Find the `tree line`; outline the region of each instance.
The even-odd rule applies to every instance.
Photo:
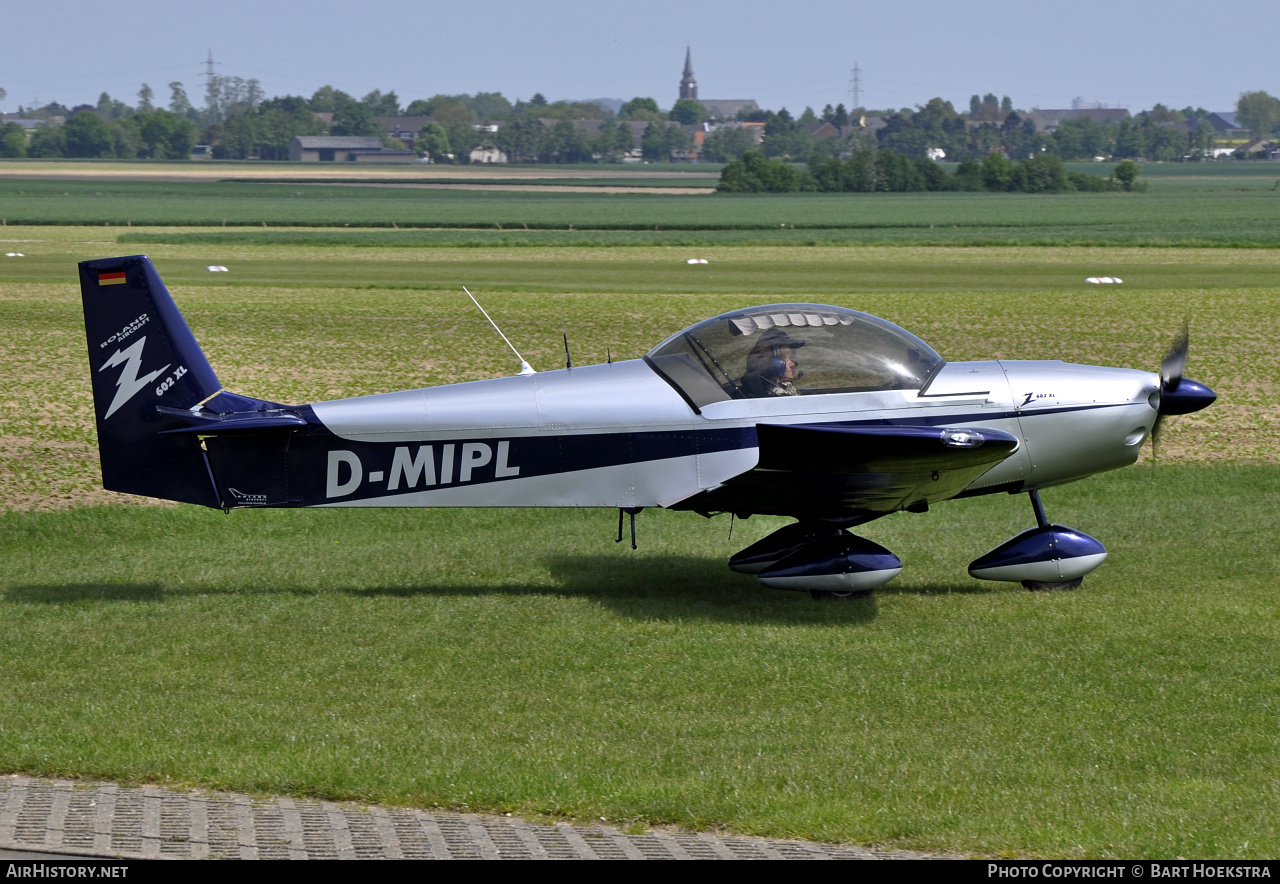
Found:
[[[402,105],[395,91],[374,90],[360,99],[327,84],[310,95],[266,98],[257,80],[215,76],[207,80],[203,108],[195,108],[181,82],[170,83],[168,107],[157,107],[153,90],[143,83],[133,107],[102,92],[97,104],[67,108],[55,102],[23,113],[27,118],[66,118],[65,126],[43,126],[30,133],[16,124],[0,125],[0,156],[183,158],[195,143],[207,144],[216,158],[286,159],[291,138],[304,135],[357,135],[381,137],[389,147],[410,148],[439,160],[464,161],[472,149],[490,145],[517,162],[617,162],[639,145],[644,159],[661,160],[690,153],[694,142],[687,128],[707,121],[706,107],[684,98],[664,113],[653,98],[635,97],[614,113],[594,103],[546,100],[541,94],[513,103],[498,92],[434,96]],[[995,151],[1018,161],[1049,152],[1066,161],[1095,158],[1170,160],[1208,155],[1216,140],[1203,108],[1170,109],[1161,104],[1114,124],[1083,117],[1062,120],[1053,132],[1039,132],[1028,112],[1017,110],[1009,96],[972,95],[966,113],[939,97],[913,108],[875,112],[828,105],[818,114],[808,107],[796,118],[785,109],[742,112],[735,121],[720,121],[706,134],[698,155],[706,161],[731,162],[756,149],[766,157],[803,162],[846,156],[865,150],[886,150],[914,159],[944,154],[949,161],[978,161]],[[1242,93],[1236,116],[1257,138],[1280,131],[1280,101],[1263,91]],[[430,117],[408,143],[388,138],[376,118],[392,116]],[[872,117],[884,121],[872,128],[858,125]]]
[[[644,158],[661,160],[692,148],[692,138],[682,125],[705,118],[705,108],[693,101],[681,101],[669,112],[661,112],[654,98],[636,97],[614,114],[594,103],[549,101],[540,92],[527,101],[511,102],[500,93],[437,95],[402,105],[395,91],[374,90],[360,99],[326,84],[309,97],[286,95],[265,99],[257,80],[214,76],[207,87],[204,108],[194,108],[182,83],[171,83],[168,108],[156,108],[153,89],[143,83],[135,107],[103,93],[96,104],[68,108],[56,102],[22,112],[27,119],[65,118],[65,125],[46,124],[29,133],[15,122],[0,126],[0,157],[185,158],[196,143],[209,145],[214,158],[287,160],[291,138],[309,135],[379,136],[388,148],[411,148],[437,159],[460,159],[488,142],[518,162],[565,162],[618,161],[639,144]],[[430,117],[409,144],[386,135],[378,117]],[[576,125],[585,120],[599,125]]]
[[[1141,167],[1132,160],[1123,160],[1115,166],[1110,178],[1069,171],[1059,157],[1047,152],[1016,162],[995,151],[979,161],[968,160],[961,163],[950,173],[931,159],[910,157],[890,149],[876,150],[862,149],[845,157],[813,157],[805,169],[754,150],[724,166],[716,191],[726,193],[976,191],[1015,193],[1097,192],[1144,189],[1137,179]]]

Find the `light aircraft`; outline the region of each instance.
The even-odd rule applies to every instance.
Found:
[[[82,262],[80,272],[103,482],[109,490],[215,507],[610,507],[632,516],[642,508],[659,507],[702,514],[781,515],[797,520],[731,557],[728,565],[768,586],[811,592],[816,597],[862,595],[898,575],[903,564],[892,552],[848,529],[900,510],[921,514],[941,501],[994,493],[1029,494],[1037,525],[972,561],[968,572],[975,578],[1021,582],[1030,588],[1073,588],[1107,556],[1103,546],[1085,533],[1047,521],[1038,490],[1134,463],[1164,416],[1194,412],[1214,402],[1212,390],[1183,376],[1187,350],[1185,333],[1166,357],[1160,373],[1044,361],[947,362],[922,340],[883,319],[842,307],[799,302],[734,310],[677,332],[640,359],[536,373],[525,363],[517,376],[292,406],[225,391],[148,258],[132,256]]]

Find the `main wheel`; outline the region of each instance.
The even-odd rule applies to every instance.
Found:
[[[1022,586],[1028,590],[1037,591],[1072,590],[1079,588],[1082,585],[1083,577],[1078,577],[1071,580],[1055,582],[1028,580],[1021,581]]]

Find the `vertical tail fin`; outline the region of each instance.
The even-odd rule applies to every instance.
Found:
[[[222,387],[148,258],[133,256],[81,262],[79,269],[104,488],[111,490],[219,507],[220,503],[199,438],[192,435],[161,435],[161,431],[184,425],[159,411],[158,406],[189,410],[216,395]]]

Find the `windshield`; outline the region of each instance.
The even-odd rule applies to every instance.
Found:
[[[725,399],[872,391],[921,389],[945,360],[920,339],[891,323],[865,313],[834,306],[807,304],[776,304],[727,313],[696,324],[667,339],[648,353],[645,360],[697,407]]]

